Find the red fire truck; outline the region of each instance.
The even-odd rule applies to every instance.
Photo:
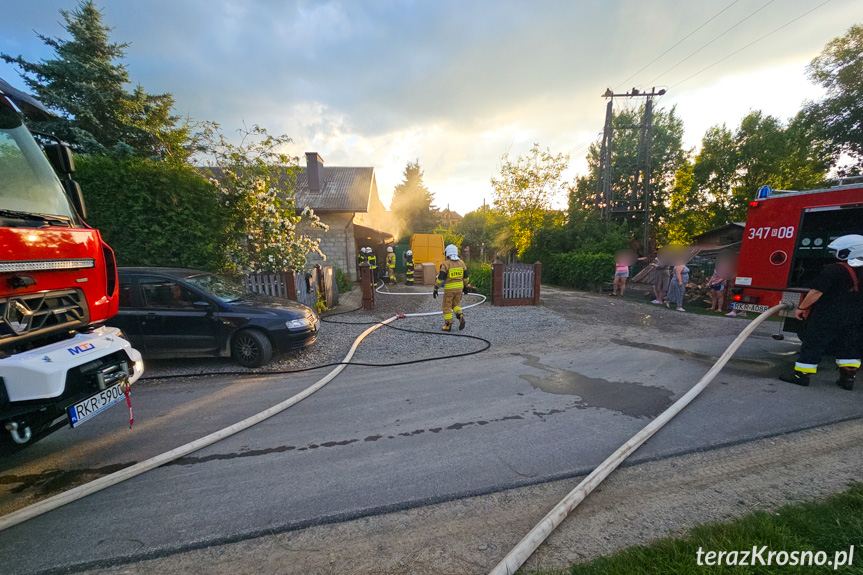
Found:
[[[844,183],[830,188],[804,191],[784,191],[761,187],[749,208],[740,253],[738,274],[734,283],[737,288],[731,306],[736,310],[761,312],[784,301],[796,306],[824,265],[837,260],[827,250],[828,244],[837,237],[849,234],[863,234],[863,179],[859,178],[854,183]],[[784,330],[797,333],[799,325],[792,310],[782,314],[785,318]]]
[[[16,445],[26,445],[64,426],[77,427],[110,406],[128,398],[129,385],[144,373],[141,357],[119,330],[102,325],[118,311],[118,279],[113,251],[102,241],[99,231],[84,223],[85,210],[80,188],[72,178],[74,167],[70,150],[59,142],[41,147],[21,121],[20,110],[48,113],[38,101],[0,80],[0,455]]]

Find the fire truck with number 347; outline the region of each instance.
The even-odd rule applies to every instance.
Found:
[[[830,188],[802,191],[772,190],[765,186],[759,190],[755,199],[750,203],[740,253],[738,274],[734,282],[736,294],[731,297],[734,310],[762,312],[784,301],[796,307],[811,284],[826,264],[835,263],[836,259],[827,249],[832,240],[847,234],[863,234],[863,178],[852,178]],[[800,326],[792,311],[784,312],[784,331],[798,332]]]
[[[129,386],[143,374],[143,364],[140,353],[131,347],[120,330],[102,325],[118,310],[118,277],[113,250],[102,241],[99,231],[85,224],[86,213],[80,188],[72,178],[74,166],[70,150],[59,141],[41,147],[22,121],[21,112],[49,114],[37,100],[0,80],[0,455],[30,443],[65,426],[75,427],[125,399],[130,409]]]

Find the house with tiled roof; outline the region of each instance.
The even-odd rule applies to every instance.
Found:
[[[348,167],[324,166],[324,161],[317,152],[306,152],[306,167],[295,171],[295,205],[299,212],[308,205],[329,227],[328,231],[304,228],[299,230],[313,237],[321,239],[320,248],[326,257],[325,263],[317,254],[308,254],[307,265],[312,266],[318,263],[329,265],[347,272],[352,280],[357,280],[356,256],[359,247],[371,246],[375,251],[379,263],[385,259],[386,245],[394,242],[393,228],[389,214],[379,197],[373,167]]]

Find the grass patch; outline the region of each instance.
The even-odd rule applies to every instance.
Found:
[[[698,566],[697,551],[741,551],[768,546],[763,555],[766,563],[768,551],[826,552],[826,559],[833,562],[836,552],[846,552],[854,545],[853,564],[837,568],[838,573],[863,575],[863,485],[855,485],[847,491],[831,497],[826,502],[788,505],[775,512],[756,512],[728,523],[707,525],[694,528],[686,538],[678,539],[665,538],[647,546],[633,547],[585,564],[574,564],[568,572],[572,575],[623,575],[704,573],[717,574],[779,574],[784,575],[834,572],[834,566],[802,566],[780,565],[762,566],[758,561],[756,566]]]

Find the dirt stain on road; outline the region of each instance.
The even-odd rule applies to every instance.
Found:
[[[516,354],[525,359],[525,365],[548,372],[548,376],[523,375],[519,376],[538,389],[547,393],[578,396],[580,400],[575,407],[584,408],[592,407],[611,410],[636,418],[654,418],[672,404],[673,391],[658,387],[648,386],[633,382],[616,382],[598,378],[593,378],[571,371],[541,364],[538,357],[524,354]]]
[[[22,493],[27,490],[33,490],[35,495],[41,497],[49,496],[83,484],[100,477],[105,476],[135,464],[136,460],[130,462],[114,464],[96,468],[86,469],[60,470],[54,469],[35,474],[16,475],[10,474],[0,476],[0,485],[16,485],[7,491],[14,494]]]

